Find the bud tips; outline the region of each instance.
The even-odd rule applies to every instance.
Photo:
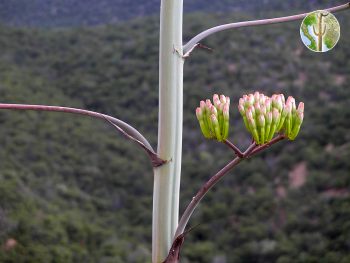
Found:
[[[289,96],[286,102],[283,94],[273,94],[271,98],[256,91],[254,94],[245,95],[240,99],[238,108],[243,118],[246,128],[251,131],[256,142],[261,145],[270,142],[275,132],[279,132],[287,138],[293,140],[297,135],[303,119],[304,103],[300,103],[297,110],[295,100],[293,97]]]
[[[209,99],[200,102],[200,106],[196,110],[196,115],[198,120],[200,124],[201,129],[204,136],[210,139],[217,139],[219,142],[223,140],[227,139],[229,128],[229,112],[230,98],[223,95],[218,96],[217,94],[214,94],[213,99],[214,106]],[[243,114],[245,115],[244,105],[242,105]],[[241,98],[240,103],[242,103],[245,101]]]

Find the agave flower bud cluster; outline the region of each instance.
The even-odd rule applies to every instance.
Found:
[[[290,96],[286,102],[283,94],[274,94],[271,98],[255,91],[255,94],[244,95],[239,101],[238,109],[243,118],[246,127],[253,135],[255,141],[260,145],[271,141],[274,134],[280,131],[284,133],[285,137],[291,140],[294,140],[298,134],[303,120],[304,110],[304,103],[300,101],[298,108],[296,109],[295,99]]]
[[[211,140],[215,138],[220,142],[227,139],[228,134],[229,130],[229,114],[230,98],[223,95],[218,96],[217,94],[214,94],[213,99],[213,105],[209,99],[206,100],[206,102],[202,101],[200,102],[200,106],[196,110],[196,115],[200,125],[203,135]]]

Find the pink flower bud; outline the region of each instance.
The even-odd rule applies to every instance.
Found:
[[[273,104],[275,104],[275,108],[277,108],[280,113],[282,110],[282,100],[280,95],[276,95],[275,99],[275,103]]]
[[[259,114],[259,123],[260,127],[264,128],[265,126],[265,116],[261,114],[260,116]]]
[[[226,102],[229,106],[230,104],[230,98],[228,97],[226,97]]]
[[[265,97],[264,94],[260,94],[259,96],[260,104],[264,105],[265,101]]]
[[[298,113],[303,112],[304,112],[304,103],[302,102],[300,102],[298,106],[298,110],[297,108]]]
[[[220,95],[220,101],[223,105],[224,104],[226,103],[226,97],[224,95]]]
[[[258,91],[257,90],[254,94],[254,100],[256,103],[259,98],[259,94],[260,95]]]
[[[255,117],[256,114],[254,106],[250,105],[249,108],[249,109],[251,112],[253,117]]]
[[[283,94],[280,94],[281,99],[283,104],[285,104],[285,98]]]
[[[275,108],[274,108],[272,116],[272,122],[277,124],[279,120],[280,115],[278,110]]]
[[[267,112],[266,116],[266,120],[267,124],[271,124],[272,122],[272,112],[268,111],[270,112]]]
[[[215,99],[219,99],[219,98],[218,94],[214,94],[213,97],[213,101],[214,103]]]
[[[253,116],[251,110],[247,110],[246,113],[246,115],[247,119],[252,118],[253,118]]]
[[[200,101],[200,107],[202,110],[203,114],[207,113],[206,112],[206,105],[204,101]]]
[[[229,121],[229,111],[226,107],[225,109],[224,107],[223,112],[224,121]]]
[[[245,116],[245,110],[243,106],[242,105],[238,105],[238,109],[241,115],[244,116]]]
[[[229,105],[230,104],[226,103],[223,105],[225,107],[223,108],[229,110]]]
[[[269,111],[271,110],[271,101],[268,97],[265,101],[266,110]]]
[[[219,98],[216,98],[213,100],[214,106],[218,108],[219,104],[221,103]]]
[[[297,125],[301,125],[302,124],[304,115],[303,112],[300,112],[297,116],[296,121]]]
[[[215,114],[213,115],[218,116],[217,110],[215,106],[213,104],[211,107],[211,112],[210,110],[211,114]]]
[[[247,96],[245,102],[246,102],[246,106],[249,107],[249,106],[254,104],[254,98],[252,94],[251,96]]]
[[[203,119],[203,113],[201,108],[199,106],[196,110],[196,114],[198,121],[202,121]]]
[[[214,128],[218,126],[218,122],[217,118],[213,113],[211,116],[211,121],[214,127]]]

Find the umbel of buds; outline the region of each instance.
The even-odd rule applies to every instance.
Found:
[[[228,134],[229,130],[229,114],[230,98],[223,95],[218,96],[217,94],[214,94],[213,99],[214,106],[208,98],[205,102],[201,100],[200,105],[196,110],[196,115],[200,125],[202,132],[204,136],[210,139],[216,139],[220,142],[227,139]]]
[[[238,109],[242,116],[246,127],[248,131],[252,132],[255,141],[260,145],[270,142],[273,137],[274,133],[280,132],[280,134],[291,140],[294,140],[298,134],[301,125],[303,121],[304,111],[304,103],[300,102],[297,110],[295,100],[291,95],[286,102],[283,94],[274,94],[271,98],[263,94],[259,94],[259,92],[255,92],[255,94],[244,95],[239,101]]]

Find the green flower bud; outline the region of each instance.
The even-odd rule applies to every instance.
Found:
[[[230,98],[228,97],[226,97],[226,102],[229,106],[230,104]]]
[[[271,98],[271,104],[272,108],[277,108],[275,106],[275,102],[276,94],[273,94]]]
[[[270,133],[267,140],[268,142],[271,141],[272,138],[274,134],[278,123],[280,119],[280,115],[278,110],[275,108],[273,109],[272,118],[272,122],[270,130]]]
[[[297,125],[301,125],[302,124],[304,115],[303,112],[300,112],[297,117],[296,119],[296,123]]]
[[[256,114],[254,106],[250,105],[249,108],[250,112],[251,110],[252,116],[254,119],[255,121],[256,117]]]
[[[248,106],[246,103],[246,99],[247,95],[243,95],[243,98],[242,96],[244,103],[243,105],[245,109],[249,107]]]
[[[247,108],[251,105],[255,104],[254,103],[254,96],[252,95],[248,95],[250,96],[247,96],[245,101]]]
[[[300,127],[303,121],[304,114],[305,113],[302,112],[298,113],[298,114],[296,118],[296,124],[293,128],[290,138],[292,140],[294,140],[298,134],[300,129]]]
[[[254,105],[255,110],[255,114],[259,116],[261,113],[260,109],[260,105],[259,102],[256,102]]]
[[[250,128],[248,123],[248,119],[247,119],[244,107],[242,105],[238,105],[238,109],[243,118],[245,125],[248,131],[250,131]]]
[[[229,108],[230,104],[229,103],[225,103],[224,105],[224,109],[227,109],[229,112]]]
[[[264,115],[265,117],[266,115],[266,106],[264,105],[263,104],[260,108],[260,114]]]
[[[239,111],[243,118],[244,115],[245,117],[245,111],[244,106],[240,105],[238,105],[238,109]]]
[[[221,142],[222,140],[221,131],[220,133],[219,123],[215,115],[213,113],[211,116],[211,121],[213,125],[215,133],[215,135],[218,141]]]
[[[204,115],[206,114],[206,108],[207,110],[206,105],[204,101],[200,101],[200,108],[201,108]]]
[[[298,108],[296,112],[298,113],[296,114],[302,113],[300,112],[304,113],[304,103],[302,102],[300,102],[298,106]]]
[[[269,111],[271,111],[271,101],[268,97],[265,101],[265,105],[267,113]]]
[[[265,95],[264,94],[260,94],[259,96],[260,104],[263,105],[265,104]]]
[[[211,113],[211,109],[212,105],[209,99],[207,99],[206,102],[206,114],[207,122],[209,126],[211,131],[214,133],[214,127],[212,125],[210,118]]]
[[[201,130],[203,134],[206,138],[211,138],[211,133],[210,133],[208,125],[204,122],[204,115],[201,108],[199,106],[196,110],[196,115],[200,125]]]
[[[265,119],[264,115],[260,115],[259,118],[260,135],[261,136],[260,139],[260,143],[261,145],[264,144],[265,138]]]
[[[217,119],[218,117],[218,113],[216,107],[212,105],[211,108],[211,114],[214,114]]]
[[[239,101],[239,105],[242,105],[244,109],[244,107],[245,103],[243,98],[240,98]]]
[[[255,122],[253,118],[249,118],[248,121],[249,125],[253,135],[255,141],[259,144],[259,137],[257,132],[257,128]]]
[[[213,101],[215,107],[218,109],[219,104],[221,103],[219,98],[215,98]]]
[[[223,140],[226,140],[228,136],[229,128],[229,112],[228,107],[225,107],[225,105],[229,105],[227,103],[224,105],[223,114],[224,121],[223,134]]]
[[[280,113],[281,113],[283,108],[282,109],[283,104],[282,106],[282,100],[280,95],[276,95],[275,100],[275,106],[273,107],[277,108]]]
[[[271,124],[272,122],[272,112],[268,111],[270,112],[267,112],[266,117],[266,122],[267,124]]]
[[[265,135],[265,142],[270,142],[268,141],[269,137],[271,128],[272,120],[272,114],[269,110],[269,112],[267,112],[266,116],[266,120]]]
[[[281,98],[282,102],[282,104],[287,104],[285,102],[285,98],[283,94],[279,94]]]
[[[223,109],[224,107],[223,103],[220,103],[218,109],[218,116],[219,126],[221,131],[223,130],[223,126],[224,122],[223,117]]]
[[[286,117],[285,122],[285,134],[288,139],[290,137],[292,121],[291,115],[291,111],[290,109]],[[287,106],[289,106],[288,104]]]
[[[291,113],[291,109],[289,105],[285,105],[285,106],[281,115],[281,117],[276,129],[276,133],[277,132],[281,129],[288,114],[290,115]]]
[[[196,109],[196,114],[198,121],[202,121],[204,116],[203,113],[202,109],[199,107]]]
[[[250,118],[254,118],[253,117],[251,110],[248,109],[246,112],[246,116],[249,121]]]

